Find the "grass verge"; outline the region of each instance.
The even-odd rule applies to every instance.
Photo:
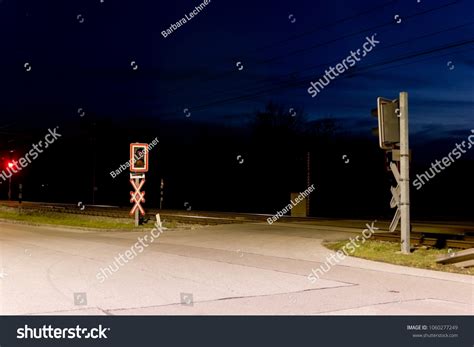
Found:
[[[401,246],[397,243],[382,241],[367,240],[365,243],[361,244],[359,248],[355,248],[355,252],[349,255],[370,260],[378,261],[393,264],[425,269],[464,274],[474,275],[474,268],[468,268],[464,269],[451,265],[444,265],[436,263],[437,257],[443,255],[448,255],[448,249],[442,249],[428,248],[424,247],[415,249],[410,255],[404,255],[399,253]],[[334,251],[341,250],[343,246],[347,244],[349,240],[345,241],[331,242],[324,242],[326,247]]]
[[[67,226],[80,227],[103,229],[134,229],[134,223],[132,219],[101,217],[63,213],[47,212],[48,213],[31,210],[22,210],[20,214],[18,209],[14,208],[0,207],[0,218],[10,220],[21,221],[38,224]]]

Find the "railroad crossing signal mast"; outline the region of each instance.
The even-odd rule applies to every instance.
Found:
[[[409,168],[409,136],[408,113],[408,93],[404,92],[400,92],[399,99],[392,100],[380,97],[377,98],[377,108],[372,111],[372,115],[378,118],[378,128],[379,144],[381,149],[392,152],[392,161],[390,165],[391,170],[398,184],[397,187],[391,187],[392,197],[390,204],[392,208],[398,207],[389,229],[392,233],[401,219],[401,252],[404,254],[410,254],[410,191]],[[397,165],[393,161],[400,161],[400,172]]]
[[[130,214],[135,216],[135,227],[139,226],[139,213],[144,216],[145,215],[145,211],[141,205],[141,203],[145,202],[145,192],[141,190],[145,182],[145,174],[148,170],[148,156],[149,152],[147,143],[132,143],[130,146],[130,181],[134,189],[135,190],[130,192],[131,197],[130,202],[134,204],[130,213]]]

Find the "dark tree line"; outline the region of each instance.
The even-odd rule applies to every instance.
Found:
[[[274,213],[288,204],[291,192],[301,192],[307,188],[307,156],[310,156],[310,181],[317,188],[311,195],[311,216],[375,218],[390,217],[394,211],[389,208],[391,173],[387,172],[384,153],[378,147],[377,138],[368,133],[356,135],[336,118],[328,117],[312,120],[300,109],[291,110],[277,103],[268,103],[264,109],[257,111],[251,119],[245,119],[238,125],[221,122],[201,122],[188,118],[172,121],[164,121],[157,119],[137,119],[131,127],[110,118],[95,118],[91,115],[62,127],[63,138],[46,151],[31,165],[13,179],[15,190],[19,182],[23,183],[25,200],[91,203],[94,193],[95,203],[129,206],[129,192],[131,188],[127,171],[113,179],[109,173],[129,159],[129,142],[150,142],[157,136],[160,143],[150,154],[150,168],[145,186],[147,206],[159,207],[161,178],[165,182],[164,208],[183,209],[185,201],[194,209],[245,212]],[[413,190],[412,195],[414,216],[442,217],[447,216],[472,217],[472,204],[463,199],[463,193],[472,192],[471,180],[473,161],[465,159],[418,192]],[[414,161],[411,172],[416,173],[423,166]],[[6,184],[0,186],[0,194],[6,199]],[[23,147],[28,148],[27,140]]]

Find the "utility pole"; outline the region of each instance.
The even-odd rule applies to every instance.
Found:
[[[92,182],[92,204],[95,205],[96,182],[96,125],[95,120],[92,125],[93,125],[92,137],[93,163]]]
[[[401,215],[401,252],[404,254],[410,254],[410,189],[409,166],[409,134],[408,111],[408,92],[400,92],[399,103],[400,101],[400,172],[400,179],[401,197],[400,201]]]
[[[161,211],[163,207],[164,193],[164,181],[162,177],[160,187],[160,209]]]
[[[19,191],[18,195],[19,205],[21,205],[23,198],[23,193],[22,195],[23,189],[23,184],[20,183],[19,186]]]
[[[11,176],[9,178],[8,194],[8,200],[11,201],[12,199],[12,192],[11,188],[12,178],[12,173]]]
[[[311,166],[310,153],[308,150],[307,155],[307,180],[306,189],[311,186]],[[309,217],[310,211],[310,196],[309,194],[306,198],[306,216]]]

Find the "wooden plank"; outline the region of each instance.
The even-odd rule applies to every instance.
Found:
[[[437,263],[446,264],[451,264],[470,260],[474,260],[474,248],[472,248],[465,250],[451,253],[446,256],[442,256],[438,258]]]
[[[474,267],[474,260],[470,260],[466,261],[460,262],[453,264],[457,267],[461,268],[465,268]]]

